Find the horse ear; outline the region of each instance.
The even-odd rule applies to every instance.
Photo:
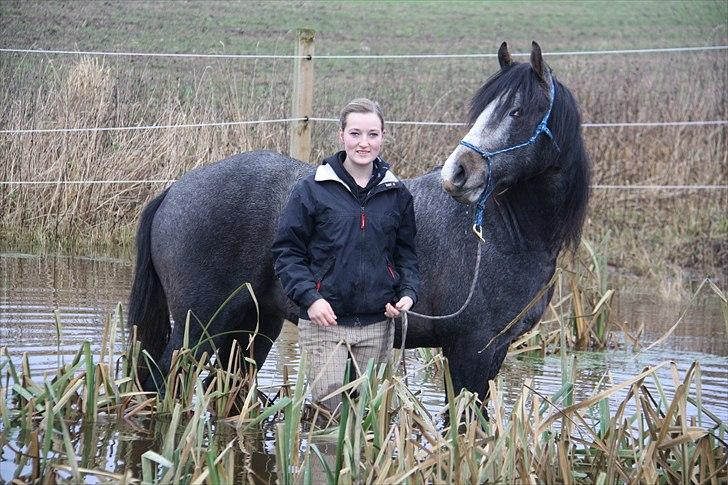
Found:
[[[507,43],[504,41],[501,45],[498,51],[498,59],[501,69],[501,70],[505,70],[510,67],[513,63],[510,53],[509,54]]]
[[[530,59],[531,66],[534,71],[542,82],[547,85],[550,83],[550,74],[549,69],[547,65],[544,61],[542,56],[542,52],[539,44],[532,40],[532,49]]]

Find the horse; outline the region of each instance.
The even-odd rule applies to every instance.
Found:
[[[455,317],[441,320],[409,316],[405,347],[441,347],[449,365],[455,393],[464,388],[486,398],[487,382],[497,375],[511,342],[532,328],[540,320],[553,291],[541,291],[554,274],[560,251],[577,248],[589,198],[590,162],[583,142],[578,105],[568,88],[558,81],[544,61],[539,45],[534,41],[529,62],[514,62],[504,41],[497,53],[501,69],[487,80],[470,101],[469,131],[440,168],[404,182],[414,197],[417,230],[416,243],[424,287],[413,310],[429,316],[451,314],[462,305],[474,276],[478,280],[468,306]],[[259,331],[251,353],[259,369],[263,364],[286,319],[297,324],[299,311],[284,293],[274,273],[271,247],[280,213],[295,183],[315,170],[313,166],[271,151],[256,151],[239,154],[189,172],[151,201],[143,210],[136,235],[137,259],[129,306],[129,325],[136,325],[141,346],[158,362],[143,381],[143,388],[153,391],[169,369],[174,350],[182,347],[188,310],[193,314],[188,336],[197,353],[217,351],[217,358],[224,362],[233,337],[245,343],[247,334]],[[257,297],[257,307],[248,291],[234,292],[246,281]],[[401,322],[397,322],[394,346],[401,346],[402,332]],[[481,244],[471,231],[474,220],[484,240]],[[482,259],[477,275],[473,275],[477,251]]]

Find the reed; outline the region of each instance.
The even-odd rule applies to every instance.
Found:
[[[725,442],[728,426],[700,403],[700,366],[696,361],[682,377],[673,363],[664,362],[625,382],[599,391],[586,401],[576,402],[570,397],[575,381],[576,359],[568,357],[562,388],[551,396],[543,396],[527,380],[518,399],[510,409],[505,406],[498,382],[491,382],[488,408],[466,390],[456,397],[447,379],[448,405],[443,416],[431,416],[401,377],[391,374],[385,366],[368,365],[358,378],[343,388],[344,406],[334,427],[319,429],[304,420],[307,390],[300,373],[292,394],[264,409],[265,420],[278,414],[275,435],[277,474],[280,483],[386,483],[581,482],[596,483],[701,481],[714,484],[728,478],[728,450]],[[204,389],[198,375],[192,402],[176,401],[170,415],[156,414],[159,447],[141,454],[141,477],[98,469],[78,454],[79,438],[71,428],[90,426],[106,413],[130,420],[140,420],[139,405],[155,410],[145,395],[137,392],[120,398],[115,406],[105,403],[107,376],[100,370],[101,384],[88,380],[85,345],[71,364],[41,386],[29,380],[15,382],[13,362],[5,357],[1,365],[6,379],[14,382],[2,399],[3,446],[18,445],[16,479],[28,482],[51,479],[83,480],[93,476],[100,480],[154,483],[219,483],[235,479],[235,438],[221,445],[215,437],[223,423],[254,430],[263,421],[239,415],[214,423],[215,401],[225,399],[218,390]],[[676,390],[674,396],[667,396],[656,374],[660,368],[670,368]],[[609,399],[617,401],[616,412],[610,415]],[[189,372],[196,373],[197,364],[189,361]],[[438,357],[440,366],[447,370],[447,362]],[[135,404],[121,409],[124,399]],[[357,389],[356,399],[345,389]],[[106,363],[95,363],[95,369],[103,369]],[[98,414],[88,414],[96,406]]]
[[[570,350],[604,350],[610,343],[610,338],[617,329],[623,330],[628,338],[632,339],[635,347],[639,347],[639,341],[615,322],[611,306],[616,290],[612,287],[608,273],[606,252],[607,248],[606,241],[597,246],[582,238],[579,250],[574,254],[562,255],[556,272],[548,286],[552,291],[552,297],[547,310],[535,327],[512,342],[508,354],[512,356],[525,355],[539,357],[558,352],[562,354]],[[542,297],[537,295],[531,303]]]
[[[301,371],[291,385],[287,370],[284,383],[273,400],[263,397],[257,387],[256,368],[245,355],[248,349],[233,341],[230,361],[224,368],[186,346],[176,352],[163,394],[140,392],[134,363],[139,361],[139,344],[127,345],[118,355],[114,335],[124,324],[120,312],[106,319],[101,349],[94,354],[88,341],[53,375],[35,375],[26,354],[16,361],[3,352],[0,356],[0,443],[5,456],[14,456],[14,479],[22,483],[93,480],[132,483],[221,483],[256,476],[249,459],[240,450],[247,434],[259,432],[261,426],[273,426],[277,481],[284,483],[538,483],[688,483],[720,483],[728,479],[728,424],[702,405],[701,368],[697,361],[681,376],[676,364],[664,361],[619,384],[597,386],[587,400],[574,399],[579,363],[567,344],[572,326],[571,311],[559,310],[558,301],[549,308],[562,329],[546,338],[559,340],[562,371],[562,387],[551,395],[544,395],[527,379],[514,405],[506,405],[500,382],[489,382],[489,398],[485,403],[469,392],[454,393],[446,359],[438,352],[416,372],[442,369],[448,402],[444,411],[432,416],[402,376],[386,365],[356,368],[356,378],[336,391],[344,398],[341,411],[332,417],[305,401],[309,391]],[[109,447],[109,431],[125,423],[149,434],[155,443],[119,470],[106,470],[107,452],[97,454],[98,447]],[[667,369],[675,391],[670,395],[658,373]],[[570,284],[556,278],[555,298],[564,301],[562,290]],[[697,293],[708,287],[724,297],[718,286],[706,280]],[[230,429],[237,430],[236,437],[229,438]]]
[[[490,417],[475,396],[466,392],[454,397],[448,384],[449,406],[445,412],[450,425],[442,429],[398,378],[376,378],[377,371],[372,365],[353,385],[360,391],[357,399],[346,400],[337,429],[321,431],[320,435],[335,440],[332,454],[325,457],[314,443],[300,451],[301,468],[279,469],[279,480],[286,483],[305,483],[309,477],[330,483],[485,483],[556,483],[681,482],[693,478],[717,484],[727,474],[728,456],[724,437],[727,427],[719,420],[708,423],[707,415],[699,406],[696,412],[705,420],[701,426],[687,413],[688,395],[699,389],[699,364],[695,363],[680,380],[673,363],[664,362],[625,382],[597,393],[585,402],[573,403],[569,398],[575,373],[570,371],[561,390],[551,396],[543,396],[526,381],[520,397],[509,412],[504,406],[498,384],[491,382]],[[671,365],[678,389],[674,397],[655,400],[654,387],[661,388],[655,371]],[[627,394],[619,402],[616,413],[610,416],[607,400],[627,389]],[[395,398],[389,412],[382,412],[383,395],[391,392]]]
[[[17,442],[21,447],[14,477],[32,482],[68,480],[79,482],[89,479],[137,482],[129,473],[118,474],[78,463],[96,465],[94,455],[85,456],[98,446],[97,424],[105,415],[112,423],[133,422],[141,429],[145,429],[144,423],[151,419],[160,423],[157,430],[161,443],[159,451],[149,450],[140,457],[141,479],[143,483],[218,483],[231,481],[234,468],[233,442],[226,443],[220,450],[210,413],[219,419],[234,413],[236,420],[250,420],[257,416],[259,408],[249,403],[257,397],[255,386],[248,385],[255,380],[241,368],[239,359],[234,359],[235,365],[226,369],[207,365],[205,355],[196,360],[189,349],[182,349],[176,354],[164,396],[140,391],[134,363],[139,361],[139,344],[129,345],[118,359],[114,359],[116,323],[123,326],[122,315],[118,314],[106,320],[103,343],[99,356],[92,354],[89,343],[85,342],[70,363],[60,367],[54,376],[46,376],[40,383],[34,379],[26,356],[21,357],[22,372],[18,372],[9,356],[3,354],[0,369],[9,387],[0,388],[0,418],[3,424],[2,445],[7,446],[11,441],[11,433],[17,430]],[[213,372],[210,386],[203,387],[203,373]],[[233,406],[242,400],[249,405],[240,409]],[[233,343],[233,355],[240,355],[239,347]],[[91,431],[80,434],[72,432],[71,428]],[[84,450],[80,459],[78,450]]]
[[[612,300],[617,291],[613,288],[607,273],[605,251],[606,244],[595,246],[583,238],[580,251],[573,259],[568,257],[562,258],[560,263],[569,266],[568,270],[557,269],[552,299],[546,312],[534,328],[512,342],[508,352],[509,356],[528,355],[532,357],[542,357],[548,354],[567,352],[571,350],[603,350],[609,347],[630,346],[634,352],[644,348],[640,339],[644,326],[632,331],[617,320],[611,307]],[[682,324],[688,311],[707,293],[717,298],[726,326],[726,334],[728,334],[728,299],[724,291],[711,279],[705,278],[689,296],[688,300],[676,321],[663,335],[643,350],[647,350],[664,342]],[[420,359],[427,363],[432,358],[434,348],[420,353]],[[623,341],[614,338],[621,332]]]

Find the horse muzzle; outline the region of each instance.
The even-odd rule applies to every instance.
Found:
[[[459,203],[468,205],[476,202],[484,189],[484,185],[480,185],[473,187],[468,187],[458,186],[451,181],[447,180],[443,180],[442,183],[443,189],[455,200]]]
[[[446,165],[441,173],[443,189],[454,199],[458,202],[464,204],[471,204],[475,202],[485,188],[484,177],[478,177],[478,173],[473,173],[472,167],[469,167],[468,164],[457,161],[448,161],[449,167]]]

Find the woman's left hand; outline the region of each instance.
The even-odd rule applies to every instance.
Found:
[[[394,318],[399,317],[401,312],[407,311],[412,307],[414,302],[411,297],[407,296],[403,296],[395,305],[390,304],[392,303],[387,303],[385,307],[385,316],[389,318]]]

